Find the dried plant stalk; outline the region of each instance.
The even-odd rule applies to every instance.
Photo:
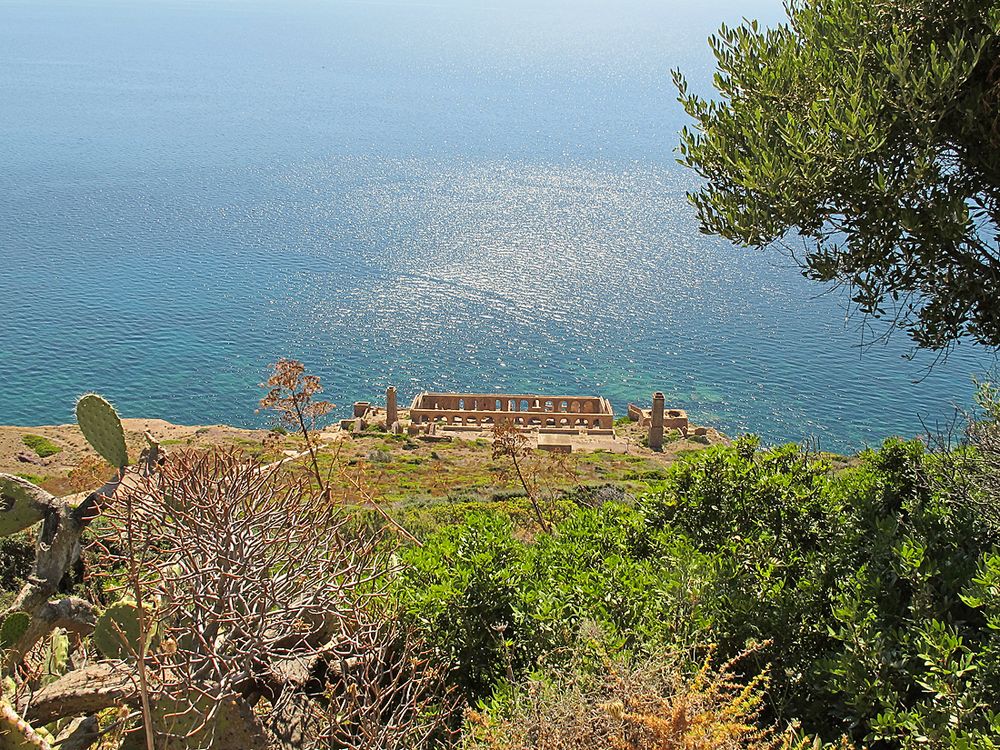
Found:
[[[336,668],[334,678],[328,682],[325,698],[327,707],[322,716],[322,746],[342,748],[346,750],[402,750],[410,748],[447,747],[455,741],[460,713],[460,700],[456,692],[447,686],[445,670],[437,664],[430,650],[425,648],[414,636],[390,621],[360,625],[352,640],[357,649],[353,656],[345,653],[333,663]]]
[[[689,677],[682,655],[662,653],[637,662],[621,656],[605,657],[606,672],[594,675],[572,669],[548,682],[527,681],[511,709],[499,717],[470,712],[465,746],[470,750],[592,750],[599,747],[620,750],[774,750],[796,746],[796,738],[760,721],[768,679],[766,672],[747,679],[740,676],[738,664],[756,649],[752,649],[721,665],[714,665],[711,650],[696,673]]]
[[[373,602],[384,598],[384,586],[392,569],[389,544],[378,533],[350,533],[346,516],[340,515],[307,484],[236,452],[184,452],[168,457],[158,473],[121,490],[105,510],[106,532],[97,544],[107,574],[129,571],[144,600],[152,604],[159,644],[144,658],[159,711],[152,721],[177,744],[205,744],[208,728],[219,728],[220,713],[238,699],[277,695],[287,687],[279,665],[285,660],[320,658],[334,650],[356,650],[357,623],[365,620]],[[123,549],[118,541],[131,540]]]

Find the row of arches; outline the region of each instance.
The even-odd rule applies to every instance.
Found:
[[[589,414],[598,412],[592,400],[561,399],[538,399],[495,397],[482,398],[476,397],[461,397],[457,399],[450,399],[445,403],[435,399],[433,406],[435,410],[457,409],[463,411],[529,412],[583,414]]]
[[[602,418],[597,416],[552,417],[524,415],[510,418],[510,421],[516,425],[526,427],[531,426],[565,428],[573,427],[588,428],[602,428]],[[439,424],[468,425],[490,425],[494,424],[493,416],[479,416],[472,414],[449,414],[435,417],[431,420]]]

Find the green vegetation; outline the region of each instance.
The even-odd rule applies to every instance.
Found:
[[[765,447],[754,437],[663,457],[595,452],[564,456],[528,450],[521,435],[498,429],[491,442],[432,442],[374,432],[323,445],[314,434],[269,437],[250,454],[232,439],[205,449],[167,452],[152,442],[130,468],[96,467],[115,478],[85,500],[56,497],[24,480],[0,474],[0,669],[0,738],[49,748],[80,714],[102,731],[102,748],[277,748],[295,731],[294,747],[479,750],[830,750],[869,747],[875,750],[995,750],[1000,741],[1000,512],[1000,391],[986,383],[963,440],[935,447],[894,438],[853,458],[816,453],[795,445]],[[304,369],[290,363],[277,395],[287,413],[304,413],[319,383],[303,388]],[[273,467],[270,456],[291,445],[312,447],[296,461]]]
[[[595,628],[615,652],[644,656],[667,649],[695,653],[712,642],[723,660],[745,654],[745,674],[770,673],[764,715],[780,724],[799,721],[804,731],[832,742],[841,737],[891,747],[991,747],[1000,735],[997,697],[1000,684],[1000,558],[993,535],[974,511],[941,482],[945,460],[917,443],[894,440],[861,456],[859,465],[834,473],[828,463],[793,446],[764,450],[750,437],[731,447],[712,447],[672,467],[662,490],[645,495],[635,508],[615,503],[574,511],[551,533],[523,542],[509,518],[485,513],[434,534],[422,549],[408,549],[400,588],[409,618],[456,665],[455,680],[471,701],[485,701],[544,662],[550,671],[566,667],[582,628]]]
[[[351,480],[360,470],[364,477],[364,490],[384,502],[404,510],[414,503],[430,499],[441,502],[458,493],[464,493],[468,500],[492,502],[498,494],[523,491],[517,478],[502,461],[493,459],[490,441],[427,442],[378,432],[360,434],[333,447],[318,452],[318,464],[323,475],[330,474],[330,486],[337,495],[356,502],[361,493]],[[558,495],[573,491],[580,486],[594,486],[617,482],[633,493],[645,491],[650,481],[661,479],[665,461],[651,455],[618,454],[605,451],[581,452],[559,457],[540,451],[532,451],[526,466],[544,485],[547,494]],[[353,468],[347,475],[332,469],[338,465]],[[267,456],[276,459],[280,454],[273,452]]]
[[[41,485],[45,480],[43,476],[27,473],[18,473],[14,475],[25,480],[37,485]]]
[[[22,435],[22,443],[36,453],[39,457],[44,458],[54,455],[62,451],[62,448],[54,442],[43,436],[31,434]]]
[[[784,245],[810,279],[847,285],[860,312],[904,328],[919,346],[940,350],[965,335],[991,347],[1000,347],[1000,250],[1000,106],[1000,9],[993,0],[889,0],[869,4],[852,0],[795,0],[787,5],[788,22],[767,30],[750,21],[736,28],[723,27],[710,42],[717,61],[716,99],[692,94],[680,73],[675,73],[682,103],[695,124],[681,139],[682,161],[704,178],[704,185],[690,196],[704,230],[752,247]]]

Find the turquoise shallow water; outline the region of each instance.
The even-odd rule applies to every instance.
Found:
[[[377,397],[391,382],[406,400],[422,388],[601,393],[619,408],[659,387],[697,419],[731,433],[754,430],[772,441],[816,437],[826,449],[855,449],[894,433],[912,435],[970,401],[972,375],[990,368],[993,358],[966,345],[928,372],[930,356],[903,359],[910,347],[902,337],[861,352],[858,321],[845,322],[842,298],[804,281],[780,255],[748,252],[699,234],[683,192],[696,184],[672,153],[683,120],[668,71],[681,66],[703,90],[712,67],[705,39],[712,29],[745,13],[772,22],[781,10],[775,3],[574,2],[335,2],[0,0],[0,423],[68,422],[74,396],[91,388],[111,396],[124,414],[199,423],[259,424],[253,409],[268,363],[285,354],[305,360],[340,404]]]

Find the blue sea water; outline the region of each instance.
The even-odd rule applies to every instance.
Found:
[[[771,441],[816,438],[825,449],[854,450],[893,434],[913,435],[971,402],[972,376],[991,368],[994,358],[966,344],[930,370],[932,355],[904,358],[911,348],[902,335],[863,351],[859,320],[845,320],[844,297],[808,283],[778,253],[756,253],[700,234],[683,194],[698,183],[676,160],[677,132],[685,122],[668,71],[679,66],[706,93],[713,68],[705,38],[719,25],[748,15],[769,23],[781,18],[780,1],[686,3],[674,0],[0,0],[0,423],[34,424],[70,421],[73,399],[84,390],[102,391],[126,414],[193,423],[261,424],[254,408],[268,364],[285,355],[304,360],[339,404],[377,397],[394,383],[405,400],[423,388],[607,394],[619,410],[659,388],[697,420],[731,433],[753,430]]]

